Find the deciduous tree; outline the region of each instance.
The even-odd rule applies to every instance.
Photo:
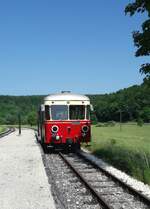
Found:
[[[136,0],[132,3],[130,3],[126,6],[125,11],[126,14],[129,13],[131,17],[132,16],[136,13],[147,13],[148,18],[147,19],[147,20],[143,22],[141,31],[134,31],[133,34],[134,43],[137,48],[137,50],[135,54],[135,56],[150,56],[150,0]],[[140,72],[145,74],[145,82],[149,83],[150,85],[150,63],[146,63],[142,65],[140,69]]]
[[[28,118],[27,120],[30,125],[31,126],[36,125],[37,118],[36,117],[36,112],[33,111],[29,113]]]

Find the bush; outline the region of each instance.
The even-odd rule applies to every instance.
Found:
[[[30,126],[36,125],[37,120],[37,116],[35,112],[34,113],[33,111],[29,113],[28,118],[27,119],[29,125],[30,123]]]
[[[97,121],[91,121],[92,126],[93,125],[97,125]]]
[[[99,123],[95,126],[98,127],[104,127],[104,124],[103,123]]]
[[[117,143],[116,140],[117,139],[110,139],[111,146],[115,145]]]
[[[142,125],[143,127],[143,120],[140,118],[138,118],[137,123],[137,125],[141,127]]]
[[[107,124],[108,126],[112,126],[112,127],[116,125],[116,122],[114,121],[108,121]]]
[[[99,123],[95,126],[98,127],[108,127],[108,126],[112,127],[116,125],[116,122],[114,121],[109,121],[105,123]]]
[[[95,125],[99,122],[98,121],[95,113],[93,111],[90,116],[91,118],[92,124]]]

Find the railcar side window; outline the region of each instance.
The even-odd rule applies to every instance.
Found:
[[[85,106],[83,105],[70,105],[69,108],[69,115],[71,120],[81,120],[85,119]]]
[[[87,105],[86,114],[86,119],[89,120],[90,120],[90,105]]]
[[[50,116],[49,107],[48,105],[45,105],[45,118],[46,120],[50,120]]]
[[[68,120],[68,106],[66,105],[53,105],[52,104],[51,109],[52,120]]]

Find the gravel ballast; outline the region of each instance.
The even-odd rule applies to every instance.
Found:
[[[59,209],[102,209],[95,199],[94,200],[91,194],[85,187],[72,171],[64,162],[60,157],[58,154],[49,154],[44,156],[45,158],[45,165],[49,171],[49,176],[53,178],[52,187],[54,190],[55,195],[57,196],[56,200],[58,201],[59,198],[59,202],[58,206],[56,203],[56,208]]]
[[[33,130],[22,130],[21,136],[18,135],[18,130],[13,133],[0,139],[0,209],[55,209],[55,206],[53,198],[51,194],[50,188],[42,160],[41,153],[38,145],[37,145],[35,136]]]

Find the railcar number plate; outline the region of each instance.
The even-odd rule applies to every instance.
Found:
[[[73,121],[72,124],[80,124],[80,121]]]

